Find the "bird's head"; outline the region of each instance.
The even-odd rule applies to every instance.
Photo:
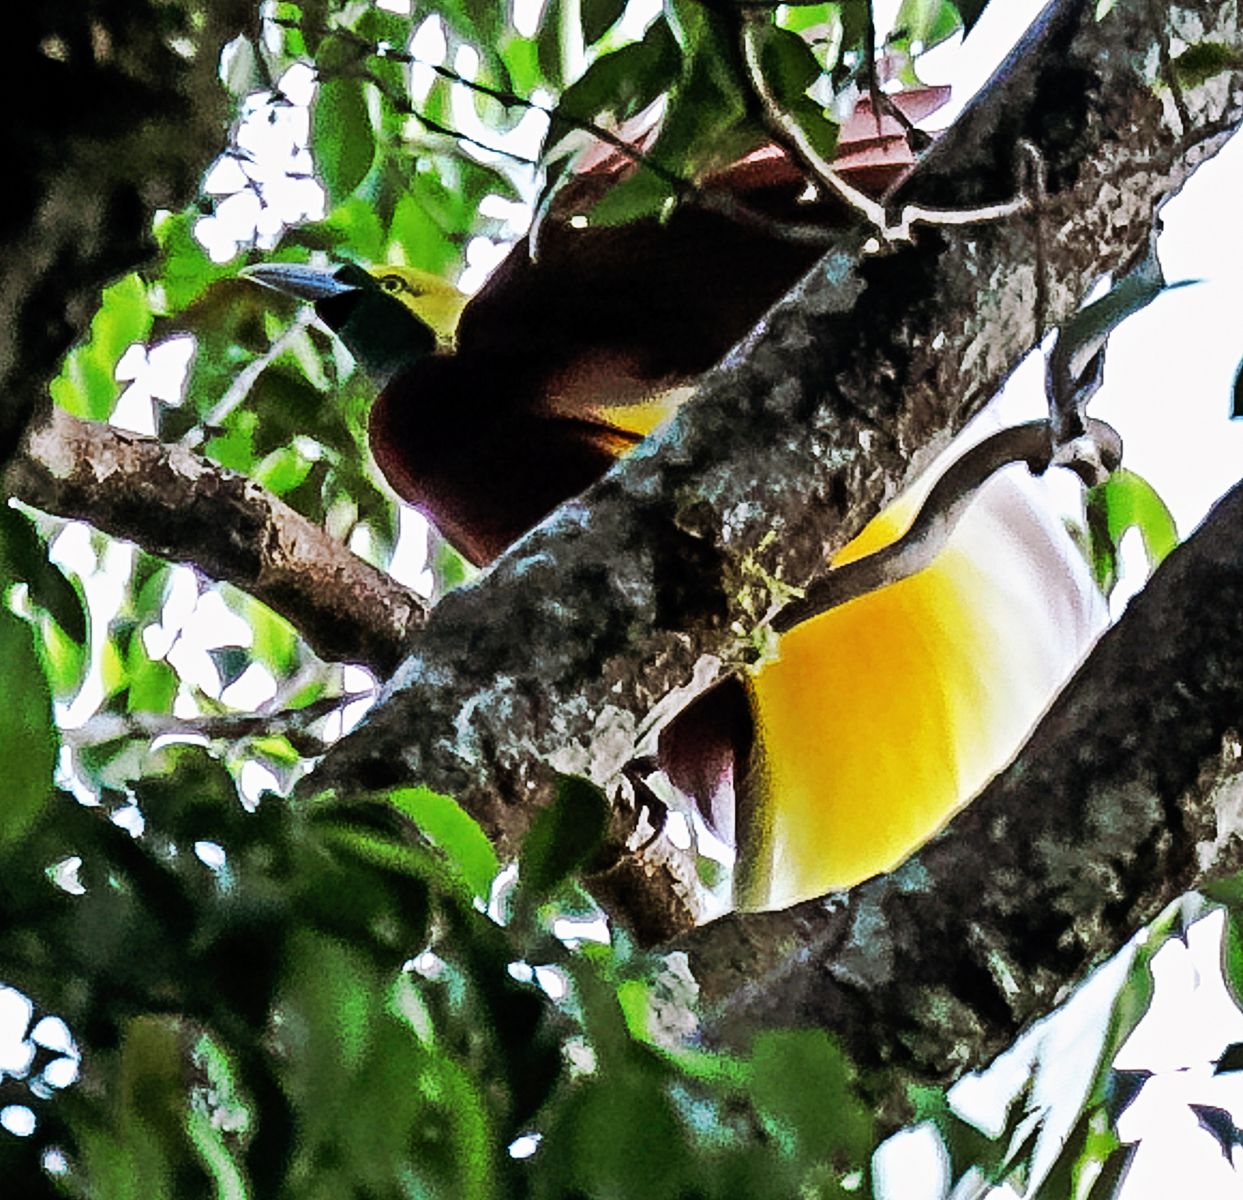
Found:
[[[339,337],[355,358],[381,385],[428,354],[452,347],[458,320],[468,298],[446,281],[430,273],[405,266],[384,266],[368,270],[351,263],[335,268],[319,268],[302,264],[268,263],[245,267],[241,274],[252,281],[314,303],[316,313]]]

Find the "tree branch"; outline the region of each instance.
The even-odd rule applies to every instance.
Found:
[[[851,893],[776,913],[735,914],[684,939],[716,1041],[745,1043],[756,1029],[808,1024],[833,1031],[863,1070],[891,1128],[907,1120],[907,1083],[946,1085],[965,1071],[983,1066],[1059,1000],[1067,985],[1113,953],[1178,895],[1243,867],[1243,786],[1239,736],[1243,712],[1243,552],[1238,539],[1243,503],[1243,484],[1220,502],[1200,529],[1169,557],[1117,626],[1107,632],[1013,763],[934,840],[893,873],[857,887]]]
[[[253,481],[212,465],[186,449],[73,418],[57,408],[28,434],[23,450],[3,477],[5,490],[32,506],[57,515],[84,520],[112,535],[136,541],[147,550],[173,560],[193,562],[213,577],[236,585],[293,622],[313,650],[325,659],[360,662],[387,676],[406,653],[411,635],[425,619],[425,607],[419,598],[382,571],[366,563]]]
[[[1243,72],[1233,69],[1183,93],[1187,127],[1158,76],[1157,47],[1171,38],[1243,46],[1232,0],[1170,6],[1160,0],[1119,0],[1100,22],[1088,0],[1057,0],[1042,16],[983,95],[937,143],[893,200],[943,209],[979,207],[1013,194],[1017,144],[1029,140],[1046,166],[1043,227],[1056,232],[1043,256],[1047,311],[1037,311],[1036,231],[1030,214],[983,226],[924,229],[914,244],[871,259],[864,255],[865,231],[847,231],[802,284],[704,384],[667,430],[521,542],[477,585],[446,597],[370,719],[328,756],[321,778],[361,788],[413,777],[458,796],[503,844],[513,844],[550,788],[552,768],[580,771],[615,787],[652,711],[667,693],[690,682],[700,661],[734,667],[754,659],[753,631],[779,600],[806,583],[983,406],[1035,341],[1042,322],[1063,322],[1097,279],[1135,258],[1148,243],[1156,209],[1243,121]],[[653,869],[625,915],[648,932],[669,935],[695,916],[694,898],[682,896],[690,864]],[[634,814],[622,808],[619,842]],[[679,859],[659,838],[657,852]]]

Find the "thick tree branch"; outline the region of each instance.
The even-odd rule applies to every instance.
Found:
[[[214,466],[185,449],[74,418],[55,409],[29,435],[22,451],[3,476],[4,490],[35,507],[57,515],[85,520],[110,534],[135,541],[152,552],[174,560],[191,561],[215,578],[237,585],[294,623],[312,649],[325,659],[362,663],[387,676],[404,655],[412,633],[424,620],[425,608],[417,596],[369,564],[251,480]]]
[[[1119,0],[1100,22],[1090,0],[1056,0],[987,90],[935,147],[895,200],[945,209],[983,206],[1014,194],[1016,148],[1023,138],[1037,148],[1048,173],[1042,213],[1047,312],[1037,310],[1036,231],[1029,215],[986,226],[921,231],[914,245],[877,257],[864,256],[865,231],[849,232],[737,353],[705,381],[697,398],[665,432],[513,549],[481,582],[446,597],[372,718],[329,756],[324,778],[363,787],[411,776],[458,795],[502,842],[520,835],[555,766],[611,782],[632,753],[650,711],[708,655],[733,667],[755,656],[752,632],[792,586],[799,588],[978,411],[1033,344],[1042,325],[1064,321],[1095,280],[1137,258],[1147,247],[1156,209],[1243,121],[1243,71],[1228,71],[1183,92],[1179,107],[1159,75],[1159,49],[1212,40],[1237,53],[1243,45],[1234,0]],[[633,897],[629,915],[646,930],[670,933],[693,916],[695,906],[668,907],[681,888],[679,870],[653,870],[647,896]]]
[[[1117,626],[1108,631],[1014,762],[931,843],[895,872],[841,895],[777,913],[737,914],[699,930],[685,940],[717,1040],[745,1042],[757,1028],[811,1025],[833,1030],[859,1065],[871,1072],[878,1101],[902,1103],[908,1083],[947,1084],[961,1073],[984,1065],[1057,1002],[1067,984],[1107,957],[1180,893],[1243,867],[1242,787],[1239,732],[1243,724],[1243,488],[1240,484],[1219,504],[1201,528],[1166,561]],[[899,1107],[885,1114],[897,1124],[910,1115]]]

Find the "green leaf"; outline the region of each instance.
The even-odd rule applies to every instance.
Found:
[[[1094,572],[1101,587],[1108,594],[1116,583],[1118,554],[1122,539],[1129,530],[1136,529],[1140,532],[1150,570],[1155,570],[1178,542],[1177,528],[1171,513],[1155,490],[1144,478],[1126,468],[1116,471],[1103,483],[1089,490],[1085,499],[1086,513]]]
[[[69,351],[60,374],[50,384],[51,395],[58,405],[74,415],[85,419],[103,420],[110,416],[122,386],[115,378],[116,365],[129,346],[146,338],[152,326],[153,316],[145,286],[137,274],[130,274],[103,290],[101,305],[91,323],[88,342]]]
[[[780,107],[799,124],[822,158],[831,161],[836,153],[838,126],[827,118],[820,106],[808,97],[807,90],[821,74],[820,66],[809,45],[802,37],[783,28],[768,26],[765,31],[760,50],[761,69]]]
[[[255,466],[254,475],[255,480],[277,496],[283,496],[303,483],[309,474],[315,461],[304,456],[296,446],[288,445],[271,452]]]
[[[621,16],[626,6],[626,0],[581,0],[581,14],[582,30],[585,42],[589,45],[599,40]]]
[[[163,253],[160,273],[151,280],[162,289],[165,313],[179,314],[217,280],[233,274],[234,268],[213,262],[204,248],[193,235],[193,225],[202,216],[196,208],[190,208],[156,221],[154,232]]]
[[[473,893],[486,901],[489,896],[492,883],[500,869],[499,861],[489,839],[477,822],[453,799],[424,787],[408,787],[390,791],[387,802],[415,823],[424,834],[449,857],[458,868]]]
[[[767,1031],[757,1036],[753,1045],[751,1095],[766,1128],[786,1152],[804,1160],[845,1157],[851,1164],[862,1164],[874,1145],[871,1112],[854,1093],[854,1070],[841,1051],[822,1030]]]
[[[164,661],[151,659],[146,650],[139,628],[130,637],[126,660],[126,672],[128,677],[127,712],[171,713],[179,681],[176,672]]]
[[[79,644],[85,642],[87,631],[87,616],[82,594],[47,556],[47,549],[30,519],[17,509],[0,502],[0,577],[6,576],[26,582],[31,600],[50,614],[59,625],[63,634]]]
[[[920,43],[925,50],[946,40],[963,27],[963,19],[957,6],[950,0],[904,0],[894,21],[894,32],[898,34],[897,44]]]
[[[523,843],[519,864],[520,891],[526,903],[538,903],[549,896],[576,871],[586,866],[603,843],[609,816],[609,803],[600,788],[584,779],[572,776],[561,776],[553,800],[535,819]]]
[[[319,171],[333,206],[342,203],[365,178],[375,157],[376,143],[362,81],[354,78],[327,78],[320,83],[312,108],[312,143]]]
[[[564,121],[559,127],[558,116],[582,120],[593,120],[602,113],[609,112],[619,119],[624,119],[642,110],[672,85],[681,64],[681,56],[666,21],[658,19],[647,32],[643,39],[595,59],[581,77],[563,92],[551,122],[548,139],[549,143],[557,141],[565,130]]]
[[[48,682],[34,645],[32,628],[11,612],[3,601],[4,581],[0,579],[0,688],[0,743],[4,757],[0,805],[0,850],[8,850],[35,822],[52,794],[57,741],[52,720],[52,699]]]

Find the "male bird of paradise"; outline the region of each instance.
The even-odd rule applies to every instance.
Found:
[[[601,229],[569,220],[582,197],[561,202],[541,227],[537,255],[521,241],[478,294],[468,300],[441,278],[405,266],[321,268],[266,263],[246,270],[255,280],[307,299],[382,386],[370,418],[371,451],[390,484],[473,562],[486,565],[562,501],[580,492],[669,416],[695,383],[817,259],[820,248],[782,237],[781,221],[841,223],[839,210],[800,198],[807,182],[789,160],[770,147],[722,176],[751,208],[773,219],[772,228],[684,204],[670,218]],[[932,565],[910,577],[809,620],[779,638],[775,658],[675,719],[660,748],[664,771],[737,846],[735,897],[746,908],[777,907],[848,886],[893,867],[937,830],[1008,760],[1104,623],[1103,605],[1070,538],[1012,473],[986,486]],[[872,521],[833,561],[838,566],[899,538],[916,510],[919,485]]]

